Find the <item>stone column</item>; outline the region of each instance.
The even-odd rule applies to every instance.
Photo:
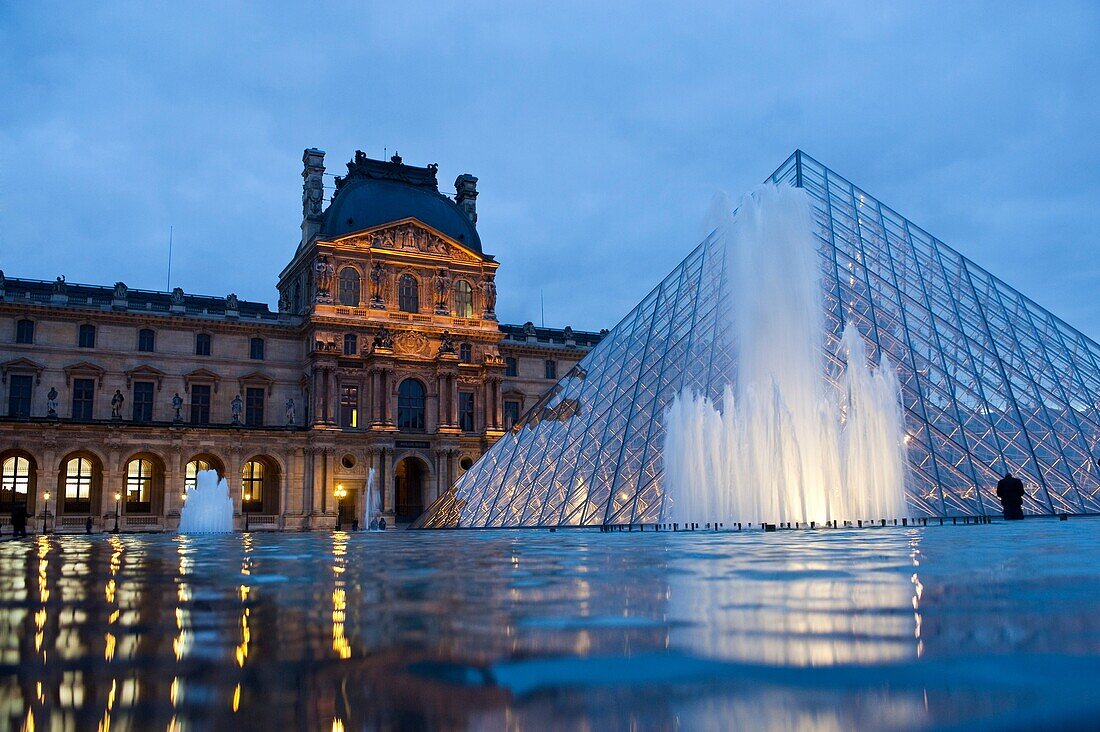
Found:
[[[242,517],[242,461],[239,451],[234,449],[230,452],[226,466],[226,473],[225,478],[227,482],[232,503],[234,510],[234,515],[237,519]]]
[[[459,422],[458,417],[458,383],[457,374],[450,374],[451,383],[450,394],[450,410],[451,416],[450,425],[457,426]]]

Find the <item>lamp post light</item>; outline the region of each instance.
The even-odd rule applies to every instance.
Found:
[[[244,504],[251,501],[251,492],[247,490],[243,493],[242,512],[244,515],[245,523],[244,530],[247,534],[250,531],[249,516]]]
[[[342,500],[346,497],[347,493],[346,489],[344,488],[342,484],[337,484],[334,493],[337,500],[337,516],[336,529],[337,531],[341,530],[342,506]]]
[[[117,490],[114,495],[116,501],[116,505],[114,526],[113,533],[120,533],[119,523],[120,509],[121,493]]]
[[[48,511],[48,506],[51,496],[50,492],[48,490],[43,493],[44,503],[42,515],[42,533],[46,534]]]

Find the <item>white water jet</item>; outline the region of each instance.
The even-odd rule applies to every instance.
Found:
[[[373,467],[369,469],[365,490],[364,501],[365,502],[363,527],[368,530],[375,530],[377,526],[372,527],[371,523],[377,513],[373,487],[375,474],[375,470]]]
[[[215,470],[202,470],[196,474],[196,487],[185,492],[186,499],[180,516],[179,533],[229,533],[233,531],[233,519],[234,509],[227,482],[224,478],[220,478]]]
[[[665,414],[665,520],[683,523],[794,522],[891,518],[906,516],[904,426],[897,376],[884,356],[873,372],[868,366],[864,340],[851,322],[844,328],[838,357],[849,365],[830,381],[822,348],[825,316],[819,261],[808,197],[800,188],[762,186],[745,195],[734,217],[728,202],[718,201],[719,215],[713,226],[725,247],[727,260],[732,347],[737,366],[736,387],[725,386],[721,410],[700,394],[679,394]]]

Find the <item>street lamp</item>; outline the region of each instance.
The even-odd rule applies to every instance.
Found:
[[[48,512],[48,506],[51,496],[50,492],[48,490],[44,492],[44,503],[42,515],[42,533],[45,534],[46,532]]]
[[[116,501],[115,520],[113,533],[119,533],[119,519],[120,509],[121,493],[117,490],[114,495]]]
[[[342,484],[337,484],[334,493],[337,500],[337,515],[336,530],[341,530],[342,506],[342,500],[346,497],[347,493],[346,489],[344,488]]]
[[[251,501],[251,494],[250,490],[245,490],[243,494],[242,509],[242,513],[244,514],[245,522],[244,530],[246,533],[250,531],[249,516],[244,504]]]

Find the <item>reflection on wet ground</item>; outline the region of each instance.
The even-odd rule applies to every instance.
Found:
[[[776,533],[421,532],[175,536],[44,537],[0,543],[0,729],[231,729],[522,728],[665,729],[749,728],[838,730],[960,726],[1089,727],[1100,711],[1100,563],[1100,520],[916,529],[828,530]]]

